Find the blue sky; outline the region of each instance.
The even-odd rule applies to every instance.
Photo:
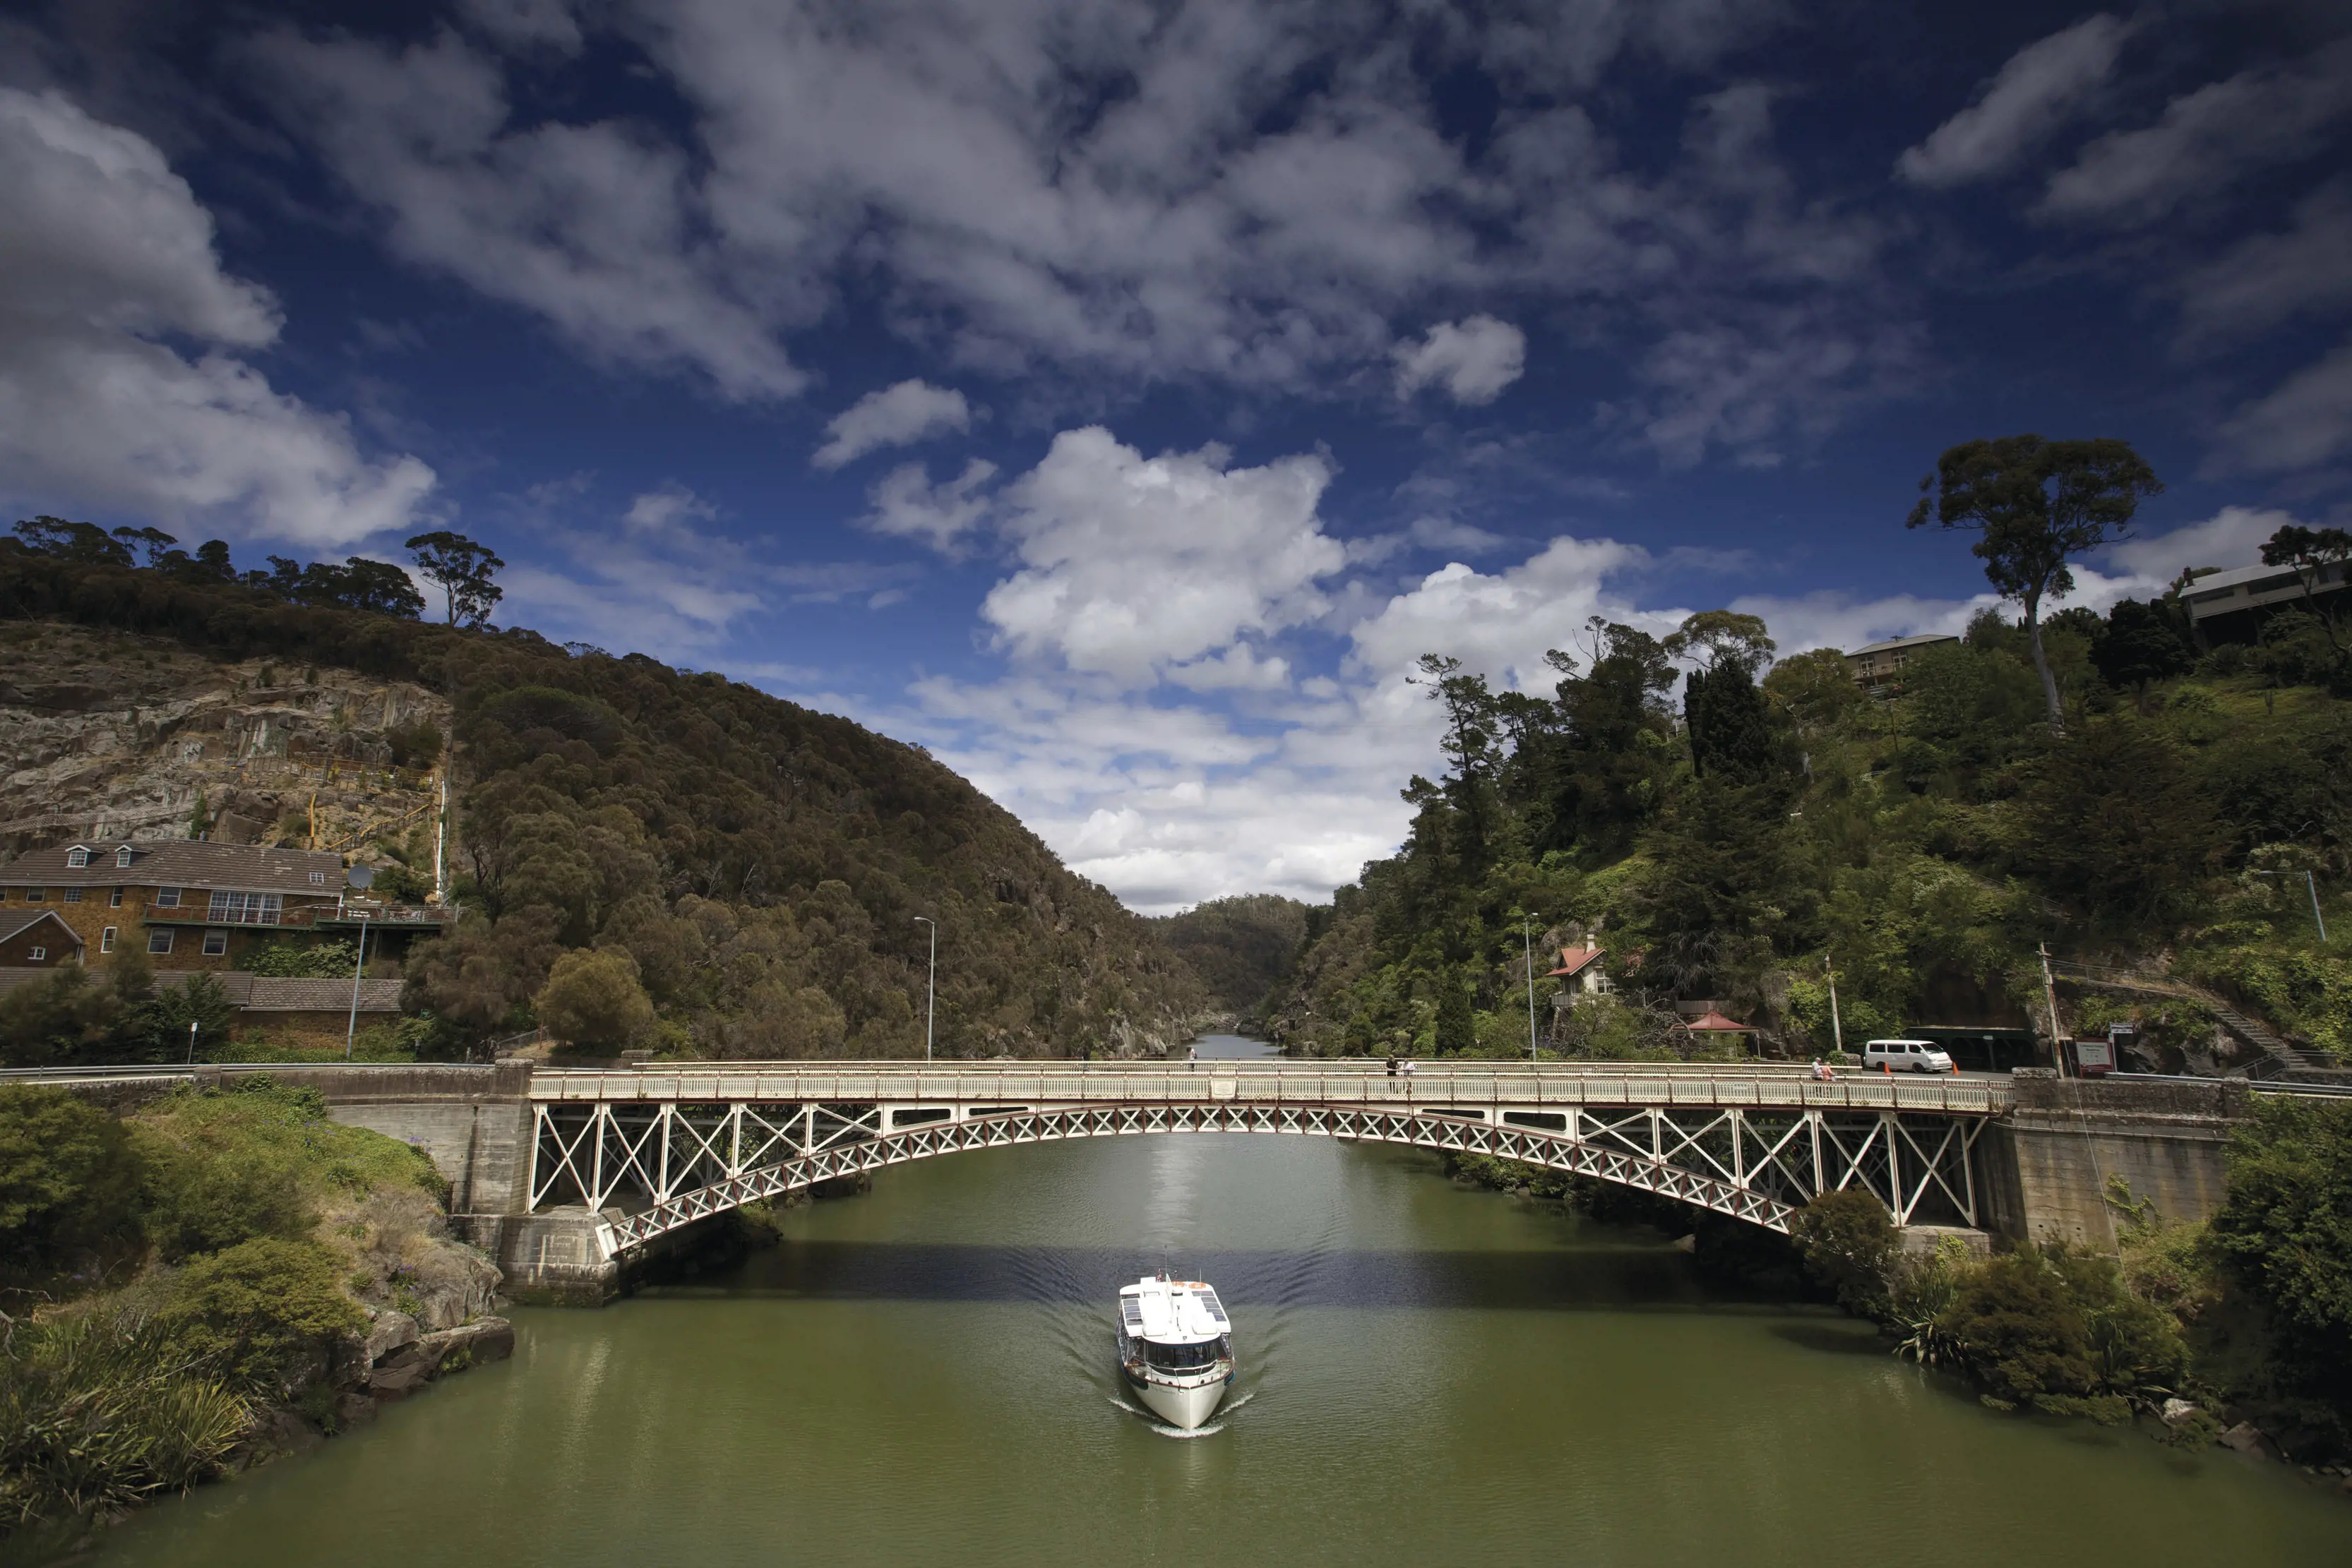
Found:
[[[1432,714],[1404,672],[1432,650],[1531,687],[1592,613],[1656,627],[1726,603],[1765,614],[1786,651],[1963,624],[1983,590],[1964,542],[1901,529],[1918,476],[1951,442],[2021,431],[2130,438],[2167,480],[2136,540],[2092,564],[2078,601],[2153,591],[2186,565],[2242,565],[2278,523],[2352,516],[2352,17],[2340,4],[1904,6],[1762,0],[1519,0],[1496,5],[886,0],[464,0],[442,8],[81,2],[0,11],[0,491],[12,507],[228,538],[239,554],[397,556],[405,533],[451,525],[508,559],[506,622],[729,674],[929,747],[1029,821],[1077,869],[1152,911],[1255,888],[1318,896],[1398,840],[1404,778],[1434,763]]]

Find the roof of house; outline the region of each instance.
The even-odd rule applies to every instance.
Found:
[[[1587,946],[1580,948],[1561,948],[1561,966],[1548,973],[1552,977],[1572,977],[1604,956],[1603,950],[1596,946]]]
[[[11,940],[33,926],[47,921],[55,923],[76,947],[84,946],[83,939],[53,910],[13,911],[0,914],[0,942]]]
[[[241,1005],[248,1011],[346,1011],[353,1006],[354,987],[349,978],[322,979],[252,976],[248,996]],[[371,1013],[399,1011],[404,981],[398,979],[361,979],[357,990],[357,1011]]]
[[[1710,1010],[1699,1018],[1677,1026],[1692,1031],[1717,1032],[1754,1032],[1754,1027],[1738,1022],[1718,1012]]]
[[[190,840],[143,840],[140,841],[97,841],[51,846],[26,853],[0,869],[0,885],[99,886],[122,883],[332,895],[344,886],[344,865],[337,853]],[[68,864],[69,853],[77,848],[88,851],[89,864],[78,868]],[[118,851],[131,850],[131,865],[118,865]]]
[[[1921,634],[1893,639],[1873,643],[1853,651],[1845,656],[1850,659],[1938,643],[1959,641],[1958,637],[1949,634]]]

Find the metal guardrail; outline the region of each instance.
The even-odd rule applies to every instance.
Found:
[[[2252,1092],[2258,1094],[2280,1094],[2352,1098],[2352,1084],[2311,1083],[2247,1077],[2246,1081]],[[2179,1074],[2133,1073],[2118,1071],[2105,1075],[2110,1079],[2137,1082],[2210,1085],[2230,1080]]]

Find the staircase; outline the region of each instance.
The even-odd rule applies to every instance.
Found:
[[[2258,1079],[2352,1084],[2352,1071],[2337,1067],[2329,1053],[2293,1046],[2258,1020],[2233,1008],[2212,992],[2168,979],[2156,979],[2102,966],[2052,960],[2053,976],[2094,988],[2174,997],[2197,1003],[2210,1013],[2225,1032],[2261,1055],[2248,1069],[2248,1076]]]

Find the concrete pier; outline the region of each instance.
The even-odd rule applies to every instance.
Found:
[[[2124,1217],[2108,1204],[2109,1183],[2120,1179],[2135,1201],[2149,1201],[2168,1220],[2190,1222],[2210,1218],[2227,1197],[2224,1151],[2231,1129],[2251,1115],[2252,1090],[2244,1080],[2147,1082],[2125,1080],[2063,1080],[2042,1068],[2015,1072],[2011,1112],[1994,1124],[1983,1144],[1992,1228],[2013,1239],[2114,1250]]]

